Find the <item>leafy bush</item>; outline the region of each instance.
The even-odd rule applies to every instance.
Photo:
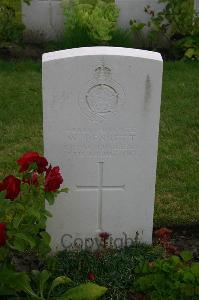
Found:
[[[162,245],[165,251],[163,258],[159,258],[155,260],[148,261],[147,259],[140,262],[135,271],[137,273],[137,277],[133,285],[135,292],[142,293],[145,295],[140,295],[140,299],[160,300],[158,299],[167,300],[167,299],[174,300],[178,299],[181,300],[186,300],[190,299],[195,300],[199,298],[199,263],[193,262],[193,257],[191,252],[185,251],[180,252],[178,248],[174,245],[171,242],[172,231],[166,228],[161,228],[155,231],[155,237],[156,243]],[[169,256],[174,253],[176,255]]]
[[[66,18],[65,27],[65,34],[66,46],[69,47],[87,46],[96,45],[107,45],[111,40],[116,29],[116,25],[119,14],[119,10],[115,4],[113,0],[63,0],[64,13]]]
[[[160,47],[161,41],[161,37],[164,36],[169,45],[170,52],[178,58],[184,56],[188,58],[199,58],[199,15],[193,8],[193,0],[159,0],[159,3],[164,3],[165,5],[162,11],[157,13],[148,6],[145,8],[145,12],[150,15],[151,19],[148,24],[151,30],[149,37],[154,43],[156,48]]]
[[[26,27],[22,24],[21,17],[21,13],[20,9],[21,1],[19,0],[11,0],[13,1],[7,0],[1,0],[0,7],[0,45],[7,43],[18,43],[22,41],[22,35],[25,28]],[[24,2],[28,3],[31,1],[29,0],[23,0]]]
[[[193,255],[187,251],[182,251],[180,257],[176,256],[171,256],[165,259],[158,259],[152,262],[142,262],[139,266],[136,271],[139,277],[134,283],[133,287],[136,292],[142,293],[146,295],[148,299],[155,300],[160,300],[158,299],[167,300],[175,300],[177,299],[182,300],[186,300],[190,299],[195,300],[199,299],[199,263],[191,261]]]
[[[46,270],[40,271],[33,270],[30,274],[18,271],[19,266],[17,264],[17,255],[25,256],[26,253],[35,253],[35,255],[44,261],[46,256],[51,250],[49,244],[51,239],[49,235],[45,230],[47,218],[52,215],[45,209],[45,199],[48,201],[49,205],[53,205],[56,197],[59,193],[68,191],[68,188],[60,189],[63,180],[58,166],[52,167],[44,157],[35,152],[28,152],[21,156],[17,162],[20,167],[18,177],[11,175],[7,176],[0,183],[0,297],[12,296],[13,299],[22,299],[25,294],[27,299],[36,299],[40,300],[51,299],[51,294],[56,287],[61,284],[66,285],[72,282],[67,276],[63,276],[53,279],[50,272]],[[71,299],[71,295],[75,299],[97,299],[106,292],[106,288],[98,286],[94,284],[83,284],[68,290],[61,294],[59,300]]]

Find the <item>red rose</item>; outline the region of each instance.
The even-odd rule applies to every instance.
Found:
[[[105,241],[110,237],[110,234],[106,232],[101,232],[99,235],[99,237]]]
[[[28,184],[30,185],[34,185],[37,186],[39,184],[38,179],[38,174],[35,170],[35,172],[33,172],[29,178],[25,178],[24,177],[23,182]]]
[[[0,184],[0,192],[6,190],[6,194],[5,198],[8,199],[13,200],[17,197],[20,192],[20,187],[21,181],[19,179],[12,175],[8,175]]]
[[[56,192],[59,188],[63,181],[63,179],[60,173],[60,168],[57,166],[52,168],[51,166],[47,169],[46,173],[45,182],[45,191],[48,192]]]
[[[177,246],[174,245],[170,242],[166,242],[161,244],[163,245],[163,246],[168,254],[172,254],[179,255],[180,253],[180,252]]]
[[[4,223],[0,223],[0,247],[5,245],[7,237],[6,232],[6,225]]]
[[[155,235],[156,239],[161,240],[165,240],[167,241],[171,239],[172,230],[170,230],[166,228],[160,228],[160,229],[155,231]]]
[[[37,152],[27,152],[18,159],[17,162],[20,166],[20,172],[24,172],[28,170],[29,166],[34,163],[36,163],[37,167],[37,169],[38,173],[42,173],[45,171],[46,171],[48,163],[45,157],[40,156]]]
[[[88,280],[93,281],[96,279],[96,275],[92,272],[89,272],[88,275]]]

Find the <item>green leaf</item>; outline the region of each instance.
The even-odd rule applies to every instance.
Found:
[[[69,188],[64,188],[59,191],[61,192],[68,193],[69,192]]]
[[[192,262],[191,269],[192,273],[196,275],[198,275],[199,278],[199,262],[194,262],[193,264]]]
[[[132,20],[130,21],[131,29],[133,32],[137,32],[141,30],[145,27],[145,24],[144,23],[140,23],[135,20]]]
[[[192,272],[187,271],[185,273],[184,271],[183,277],[183,281],[186,283],[190,283],[194,282],[195,276],[194,278],[194,274],[190,273]]]
[[[39,278],[40,276],[40,284],[39,282],[40,289],[40,293],[41,297],[43,297],[43,293],[45,289],[44,286],[45,288],[45,283],[47,282],[50,277],[51,273],[46,270],[44,270],[40,273]]]
[[[190,59],[194,56],[195,53],[194,48],[190,48],[185,52],[185,56]]]
[[[5,193],[4,192],[0,192],[0,207],[9,207],[12,203],[10,200],[6,199],[5,198]]]
[[[185,262],[189,262],[193,257],[192,252],[188,251],[184,250],[186,251],[182,251],[180,254],[180,255]]]
[[[10,248],[20,251],[25,251],[26,249],[26,244],[24,240],[21,240],[15,239],[13,243],[14,244],[9,244],[11,243],[7,242],[10,247]]]
[[[181,261],[179,257],[177,256],[171,256],[170,259],[174,265],[176,265],[180,264]]]
[[[18,233],[14,236],[18,239],[16,240],[23,240],[29,244],[31,248],[34,248],[36,245],[36,243],[33,237],[30,235],[22,233]]]
[[[9,252],[8,248],[4,247],[0,247],[0,262],[4,260],[8,254],[8,250]]]
[[[69,277],[65,276],[62,276],[55,278],[52,283],[52,285],[49,291],[48,297],[48,299],[50,295],[54,288],[60,285],[67,285],[73,282]]]
[[[16,230],[19,226],[24,217],[24,215],[20,214],[19,214],[15,216],[13,220],[13,224],[12,222],[14,228],[16,228]]]
[[[50,246],[42,242],[38,245],[38,251],[40,254],[40,255],[44,256],[48,254],[51,250]]]
[[[13,289],[17,291],[22,291],[33,297],[37,299],[38,298],[34,292],[33,291],[30,285],[30,280],[29,276],[25,273],[22,272],[20,273],[15,272],[11,269],[5,268],[2,270],[0,270],[0,278],[1,282],[4,282],[8,288],[13,290]]]
[[[31,275],[33,281],[36,283],[38,283],[40,274],[41,273],[37,270],[32,270],[31,273],[32,277]]]
[[[29,295],[37,299],[39,298],[33,291],[30,285],[30,279],[28,275],[24,273],[19,273],[18,278],[19,279],[15,281],[16,290],[17,289],[21,290],[23,291]]]
[[[106,293],[107,289],[107,288],[91,283],[86,283],[88,284],[82,284],[74,288],[70,289],[60,297],[57,298],[57,300],[94,300],[98,299],[104,295]]]
[[[20,185],[22,186],[20,187],[22,194],[29,194],[30,187],[28,183],[24,183]]]
[[[30,216],[33,216],[34,217],[39,221],[41,217],[41,215],[38,210],[31,208],[30,208],[29,212],[28,212]]]
[[[21,203],[17,202],[11,202],[14,204],[15,208],[16,211],[16,209],[21,211],[25,211],[25,208]]]
[[[51,241],[51,236],[45,231],[44,231],[40,233],[40,235],[45,243],[45,244],[49,245]]]
[[[45,215],[48,217],[52,217],[52,214],[47,210],[43,210],[45,211]]]
[[[49,205],[53,205],[55,200],[55,196],[54,193],[50,192],[45,192],[45,197],[49,204]]]

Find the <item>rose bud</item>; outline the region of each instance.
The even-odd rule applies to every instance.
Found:
[[[88,275],[88,280],[93,281],[96,279],[96,275],[92,272],[89,272]]]
[[[101,232],[99,235],[100,238],[104,240],[107,240],[109,238],[110,234],[107,232]]]

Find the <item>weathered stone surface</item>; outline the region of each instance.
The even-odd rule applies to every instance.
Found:
[[[144,242],[150,243],[152,239],[153,215],[158,139],[162,77],[162,59],[159,53],[133,49],[105,47],[95,47],[73,49],[44,54],[43,59],[43,82],[44,136],[45,154],[54,165],[60,165],[64,179],[64,184],[70,188],[70,193],[59,197],[56,203],[51,209],[53,216],[49,221],[47,230],[51,233],[53,238],[52,245],[54,250],[73,245],[76,238],[83,239],[77,241],[85,246],[85,239],[97,237],[100,232],[110,232],[114,246],[123,245],[128,237],[132,239],[137,238]],[[64,235],[64,245],[60,242]],[[91,246],[97,246],[91,244],[97,241],[90,241]]]

